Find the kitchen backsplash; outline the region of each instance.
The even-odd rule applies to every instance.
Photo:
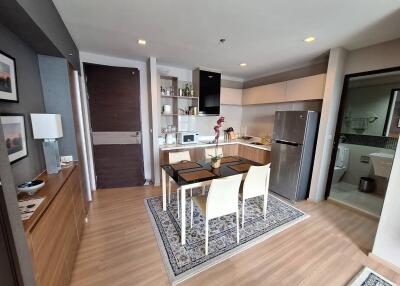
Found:
[[[243,106],[242,115],[242,125],[244,129],[247,129],[247,134],[249,135],[261,137],[266,135],[268,136],[272,136],[274,121],[275,111],[289,111],[293,110],[300,111],[307,110],[316,111],[320,112],[322,107],[322,100],[316,100],[314,101],[305,101],[285,103],[254,105]]]
[[[189,116],[179,116],[178,123],[179,131],[194,131],[198,132],[200,136],[209,136],[214,135],[214,127],[219,116],[195,116],[197,117]],[[242,115],[242,107],[233,105],[221,105],[221,116],[225,116],[225,122],[223,125],[222,130],[232,127],[236,133],[240,130]]]
[[[340,140],[342,143],[367,146],[387,149],[396,150],[396,148],[398,140],[397,138],[378,136],[364,135],[353,134],[341,133],[341,137]]]
[[[317,100],[313,101],[306,101],[275,104],[253,105],[246,106],[226,105],[221,105],[221,116],[225,116],[225,122],[222,129],[226,129],[232,126],[236,134],[246,131],[247,135],[261,137],[266,135],[271,137],[274,121],[275,111],[304,110],[321,111],[322,104],[322,100]],[[180,116],[178,120],[179,131],[194,131],[198,132],[200,136],[207,136],[214,135],[213,127],[214,127],[219,116],[199,116],[195,117],[189,116]]]

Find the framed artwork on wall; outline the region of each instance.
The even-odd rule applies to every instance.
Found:
[[[11,164],[26,157],[28,154],[26,138],[25,119],[23,114],[1,114],[0,119],[2,125],[9,159]]]
[[[0,100],[5,101],[18,102],[17,85],[16,70],[15,59],[8,55],[0,51]]]

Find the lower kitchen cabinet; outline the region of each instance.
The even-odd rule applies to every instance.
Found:
[[[269,151],[240,144],[238,147],[238,156],[257,162],[261,164],[266,164],[270,163],[270,153]]]
[[[262,164],[266,164],[270,163],[270,153],[269,151],[254,147],[242,145],[242,144],[237,143],[235,144],[231,144],[221,145],[224,156],[239,156]],[[174,152],[189,151],[191,156],[191,160],[196,161],[202,160],[206,159],[203,151],[207,148],[215,148],[212,146],[208,147],[197,147],[191,148],[167,150],[160,150],[160,165],[168,164],[169,158],[169,153]]]

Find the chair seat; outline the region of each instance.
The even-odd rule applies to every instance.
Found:
[[[193,197],[193,201],[197,204],[203,216],[206,214],[206,207],[207,199],[207,195],[199,195],[201,196],[197,196]]]

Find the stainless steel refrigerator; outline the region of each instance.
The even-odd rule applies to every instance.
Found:
[[[312,111],[276,111],[274,125],[272,140],[271,157],[270,190],[292,201],[300,201],[307,197],[310,181],[314,155],[315,145],[319,120],[319,113]]]

